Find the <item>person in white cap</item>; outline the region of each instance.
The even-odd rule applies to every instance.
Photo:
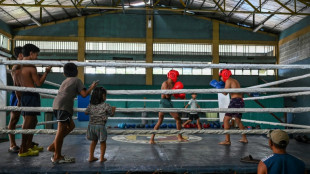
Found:
[[[305,163],[301,160],[291,155],[286,152],[286,148],[289,143],[289,137],[287,133],[281,130],[277,129],[277,130],[270,131],[268,135],[269,139],[269,147],[273,150],[273,154],[264,158],[259,162],[258,167],[257,173],[260,174],[288,174],[292,173],[297,174],[304,174],[305,172]]]

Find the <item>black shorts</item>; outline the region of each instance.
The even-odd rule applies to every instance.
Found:
[[[199,119],[199,118],[198,114],[189,114],[191,113],[188,114],[189,120],[195,120]]]
[[[229,108],[244,108],[244,102],[242,98],[232,98],[228,107]],[[234,117],[240,118],[241,120],[242,116],[242,113],[226,113],[225,116]]]
[[[70,122],[71,118],[72,120],[72,115],[68,112],[64,110],[54,110],[54,112],[53,112],[55,116],[57,121],[60,122]]]
[[[23,92],[21,96],[21,107],[40,107],[41,105],[40,101],[40,97],[39,93],[29,92]],[[23,111],[20,113],[24,116],[34,116],[41,115],[41,113],[39,112],[31,112]]]

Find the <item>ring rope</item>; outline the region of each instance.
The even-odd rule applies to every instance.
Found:
[[[267,92],[295,92],[310,91],[310,87],[292,87],[288,88],[284,87],[285,88],[241,88],[219,89],[191,89],[169,90],[110,90],[109,89],[108,94],[113,95],[133,95],[154,94],[169,94],[188,93],[204,93],[202,94],[209,93],[249,93],[258,92],[262,93]],[[58,90],[54,89],[36,88],[26,87],[8,86],[0,85],[0,90],[13,91],[35,92],[47,94],[57,94]]]
[[[108,134],[122,135],[135,134],[139,135],[144,134],[268,134],[270,131],[270,129],[266,129],[244,130],[167,130],[116,130],[108,129]],[[0,134],[56,134],[57,130],[51,129],[30,129],[16,130],[0,129]],[[310,129],[285,129],[284,131],[288,133],[288,134],[305,133],[310,133]],[[75,129],[69,134],[78,135],[85,135],[87,130],[81,129]]]
[[[12,60],[1,60],[0,64],[9,65],[25,64],[32,65],[58,66],[63,66],[67,63],[74,63],[78,66],[82,66],[103,67],[139,67],[152,68],[156,67],[171,68],[171,67],[178,68],[209,68],[232,69],[239,69],[237,68],[246,69],[310,69],[310,65],[306,64],[301,64],[297,65],[297,64],[292,65],[284,64],[201,64],[203,63],[198,64],[194,64],[166,63],[123,63],[101,62],[89,62],[67,61],[53,61],[31,60],[24,60],[20,61]]]
[[[310,112],[310,107],[299,107],[297,108],[199,108],[195,109],[175,108],[116,108],[116,112],[126,113],[141,112],[159,112],[170,113],[181,112],[185,113],[196,112],[217,113],[246,113],[250,112],[259,113],[266,113],[270,112],[279,113],[295,113]],[[17,111],[36,112],[53,112],[53,108],[51,107],[27,107],[7,106],[3,106],[5,107],[0,107],[0,111]],[[76,112],[85,112],[86,108],[74,108],[73,110]]]
[[[56,87],[60,87],[60,84],[55,83],[50,81],[45,80],[44,83],[45,84],[46,84]],[[6,69],[6,72],[10,74],[12,70],[8,69]]]
[[[243,98],[243,100],[257,100],[268,99],[275,98],[284,97],[288,97],[299,96],[310,95],[310,91],[306,91],[308,92],[298,92],[294,93],[280,94],[265,96],[255,97]]]
[[[272,86],[281,84],[294,81],[310,77],[310,74],[304,74],[306,75],[297,76],[289,78],[288,78],[281,80],[276,81],[263,84],[259,85],[257,85],[249,87],[247,88],[260,88]]]
[[[261,124],[273,125],[278,126],[293,127],[297,128],[310,129],[310,126],[305,125],[301,125],[284,123],[278,123],[272,122],[260,121],[254,120],[242,119],[242,122],[256,123]],[[109,117],[109,120],[158,120],[158,117],[150,117],[146,118],[140,117]],[[38,122],[36,126],[51,124],[54,124],[59,122],[55,120],[56,121],[52,121]],[[200,120],[219,120],[219,118],[200,118]],[[174,118],[165,118],[165,120],[174,120]],[[20,128],[23,126],[21,125],[16,125],[16,128]],[[188,120],[188,118],[181,118],[181,120]],[[75,119],[77,119],[77,117],[72,118]]]

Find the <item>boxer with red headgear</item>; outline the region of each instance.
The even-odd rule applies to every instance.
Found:
[[[240,88],[240,84],[237,80],[232,78],[231,75],[232,75],[231,71],[227,69],[224,69],[220,71],[219,76],[221,76],[221,80],[225,82],[225,89],[230,88]],[[224,119],[224,129],[226,130],[230,129],[230,125],[229,123],[233,116],[235,119],[235,120],[239,127],[239,129],[245,129],[241,121],[242,115],[242,113],[226,113]],[[231,99],[228,108],[244,108],[243,94],[241,93],[230,93],[230,97]],[[221,145],[229,145],[231,144],[230,140],[230,136],[231,135],[227,134],[226,135],[225,141],[218,143]],[[242,138],[239,142],[246,143],[248,143],[248,141],[245,134],[244,135],[243,133]],[[229,93],[224,93],[222,94],[226,95]]]
[[[167,74],[167,78],[171,79],[175,84],[177,81],[178,75],[179,77],[179,72],[175,70],[170,70]]]
[[[170,70],[167,75],[167,77],[168,79],[162,83],[161,89],[163,90],[176,89],[181,89],[183,88],[183,84],[181,82],[177,82],[177,79],[179,75],[179,72],[175,70]],[[161,108],[173,108],[173,105],[171,101],[171,94],[162,94],[159,106]],[[181,129],[181,120],[179,117],[178,113],[170,113],[171,116],[175,119],[177,127],[177,131]],[[159,112],[159,118],[157,123],[154,128],[154,130],[158,130],[163,121],[165,113],[161,112]],[[181,134],[178,134],[178,141],[182,142],[185,141],[189,141],[185,139],[184,139]],[[155,144],[154,137],[155,139],[155,134],[151,135],[150,144]],[[177,94],[178,98],[180,94]]]

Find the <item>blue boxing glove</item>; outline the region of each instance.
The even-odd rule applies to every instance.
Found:
[[[219,81],[218,84],[217,89],[220,89],[225,88],[225,82],[221,81]]]
[[[211,86],[217,88],[215,89],[220,89],[225,88],[225,83],[223,81],[219,81],[219,82],[216,80],[212,80],[210,83]]]

